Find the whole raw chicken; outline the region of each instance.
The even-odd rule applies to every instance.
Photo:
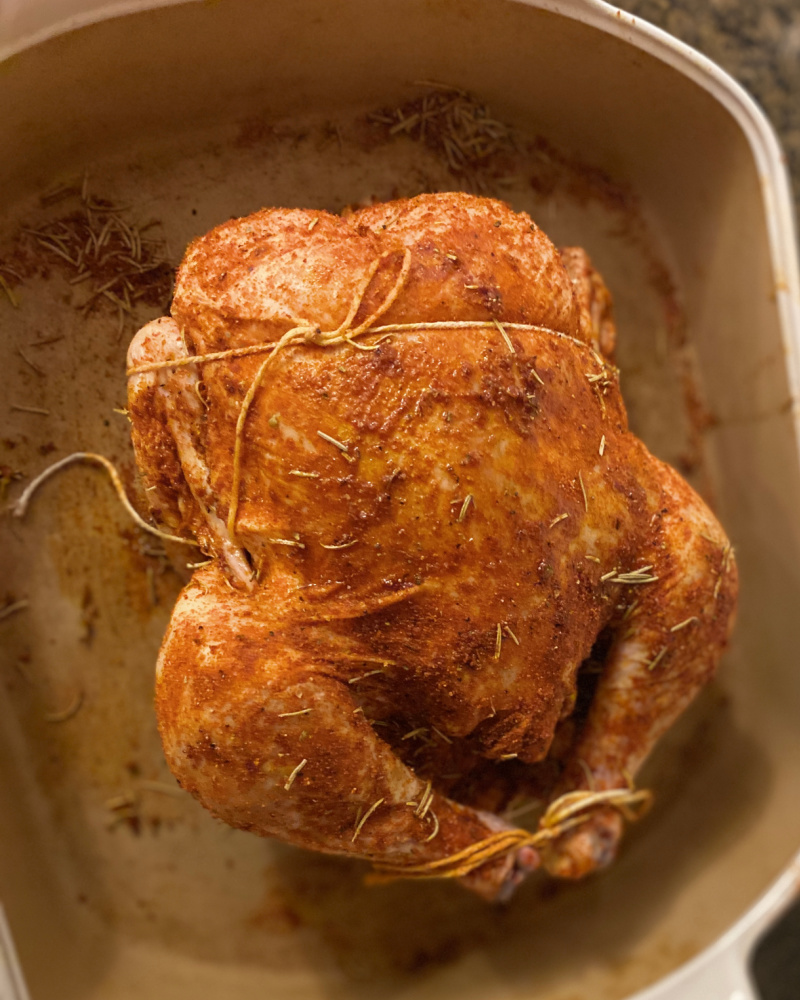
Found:
[[[629,432],[612,357],[615,336],[608,291],[581,249],[557,250],[531,219],[499,202],[458,193],[374,205],[341,218],[323,211],[269,210],[225,223],[191,244],[178,273],[172,314],[139,330],[129,349],[129,402],[136,456],[154,518],[171,532],[196,538],[207,558],[178,599],[157,666],[157,715],[167,760],[178,781],[217,816],[234,826],[320,851],[361,856],[394,873],[446,870],[445,860],[512,826],[499,814],[519,797],[627,788],[654,744],[713,674],[732,625],[738,579],[730,545],[713,515],[688,485]],[[486,898],[504,898],[540,862],[556,876],[578,877],[610,863],[616,852],[625,817],[603,799],[540,849],[528,844],[492,856],[459,877]]]

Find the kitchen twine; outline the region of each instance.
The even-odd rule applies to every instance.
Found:
[[[489,862],[501,856],[524,847],[539,848],[586,821],[589,813],[597,807],[604,806],[616,809],[631,823],[644,815],[651,806],[653,797],[649,790],[631,788],[591,791],[581,790],[565,793],[551,803],[539,821],[539,827],[534,833],[517,827],[500,831],[470,845],[461,851],[435,860],[418,864],[388,863],[384,862],[372,863],[376,873],[368,877],[370,884],[379,884],[401,878],[412,879],[457,878],[467,875]]]
[[[373,351],[391,334],[439,329],[497,329],[511,351],[516,353],[505,330],[545,332],[590,349],[601,367],[606,363],[591,347],[578,339],[542,325],[492,321],[450,321],[376,325],[377,321],[394,303],[405,284],[410,270],[411,254],[407,248],[403,253],[402,265],[394,284],[374,311],[357,326],[352,325],[369,287],[381,264],[396,251],[390,251],[375,260],[362,279],[343,322],[334,330],[322,331],[318,325],[301,321],[276,341],[218,352],[153,362],[127,369],[128,377],[165,369],[267,353],[247,391],[237,419],[233,461],[232,496],[227,526],[231,538],[235,540],[235,525],[239,501],[244,430],[251,405],[271,362],[286,348],[304,345],[326,347],[347,343],[360,350]],[[384,862],[375,863],[371,882],[385,882],[400,878],[411,879],[457,878],[465,876],[491,861],[526,846],[538,848],[585,822],[596,807],[616,808],[629,822],[639,818],[651,807],[652,793],[631,787],[601,791],[582,790],[565,793],[551,803],[539,821],[539,827],[534,833],[517,827],[496,832],[456,853],[427,862],[412,864]],[[14,515],[23,516],[32,495],[47,478],[73,462],[86,461],[102,465],[111,477],[115,490],[128,512],[141,528],[167,540],[197,545],[193,540],[165,533],[144,521],[131,505],[114,466],[108,459],[94,453],[78,452],[52,465],[31,483],[14,506]],[[358,343],[356,339],[367,335],[381,335],[378,342],[368,345]]]

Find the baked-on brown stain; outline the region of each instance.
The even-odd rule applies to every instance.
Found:
[[[320,211],[270,210],[226,223],[191,245],[179,270],[172,316],[145,326],[130,346],[131,367],[275,341],[296,325],[338,328],[372,264],[383,259],[351,325],[369,317],[387,296],[408,250],[411,269],[398,297],[376,325],[499,321],[500,326],[438,327],[360,338],[362,347],[297,345],[276,354],[246,416],[235,538],[228,535],[236,424],[243,400],[265,353],[131,375],[129,389],[134,445],[153,512],[170,531],[194,533],[211,558],[179,597],[158,663],[157,710],[167,760],[184,787],[231,825],[324,851],[356,854],[380,862],[417,864],[449,855],[507,825],[494,812],[541,781],[542,763],[551,755],[549,794],[626,786],[658,739],[713,673],[733,621],[737,581],[732,551],[717,521],[687,484],[630,434],[612,358],[615,337],[609,292],[581,250],[557,251],[530,219],[493,200],[447,193],[374,206],[341,218]],[[545,851],[542,861],[553,874],[576,878],[612,860],[623,824],[619,813],[601,808]],[[528,848],[475,871],[463,881],[486,897],[505,896],[540,859]],[[570,728],[579,670],[602,631],[610,642],[588,712]]]

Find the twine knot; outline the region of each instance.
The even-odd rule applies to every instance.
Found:
[[[307,344],[312,344],[318,346],[322,346],[324,342],[322,331],[320,326],[318,325],[312,328],[307,328],[303,333],[303,342]]]

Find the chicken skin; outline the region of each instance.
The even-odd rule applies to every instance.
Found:
[[[540,788],[544,768],[550,776],[546,795],[628,788],[649,752],[714,672],[733,622],[738,581],[732,549],[712,513],[686,483],[630,433],[612,358],[615,337],[609,292],[581,249],[557,250],[531,219],[494,200],[454,192],[374,205],[342,218],[322,211],[268,210],[223,224],[191,245],[178,272],[172,314],[139,330],[129,349],[129,404],[136,457],[154,518],[170,532],[196,538],[207,558],[178,599],[157,665],[156,706],[165,755],[180,784],[227,824],[319,851],[355,855],[396,872],[440,862],[511,826],[500,814],[514,797]],[[541,864],[554,874],[575,879],[610,863],[616,852],[625,817],[603,801],[544,847],[516,846],[461,875],[462,883],[490,899],[505,899],[528,872]],[[599,664],[588,709],[574,717],[581,664]]]

